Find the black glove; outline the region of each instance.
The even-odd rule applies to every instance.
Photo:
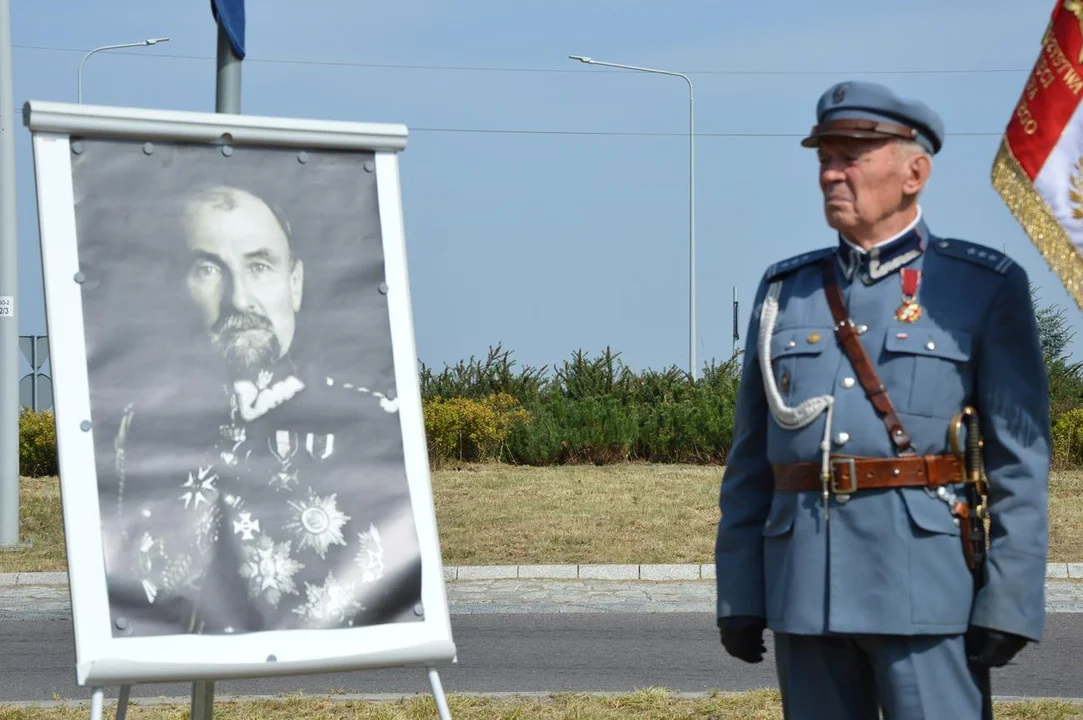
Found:
[[[1005,665],[1030,642],[1027,638],[1010,633],[977,626],[973,626],[967,631],[966,642],[968,661],[976,665],[982,665],[992,667],[1001,667]]]
[[[720,630],[721,643],[728,654],[749,663],[758,663],[762,661],[766,648],[763,642],[763,633],[766,628],[766,621],[763,617],[741,616],[732,616],[718,619],[717,624]]]

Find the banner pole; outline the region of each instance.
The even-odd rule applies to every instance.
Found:
[[[235,53],[224,27],[219,23],[218,28],[217,59],[216,105],[216,112],[222,113],[241,114],[241,65],[242,61]]]

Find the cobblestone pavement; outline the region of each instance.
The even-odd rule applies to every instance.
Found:
[[[467,580],[450,580],[447,584],[449,607],[452,614],[504,613],[573,613],[596,612],[647,613],[660,612],[714,612],[715,588],[713,579],[703,578],[692,580],[619,580],[574,578],[562,579],[505,577]],[[0,579],[0,620],[23,619],[67,619],[71,617],[66,573],[54,574],[24,574],[17,577],[5,576]],[[1049,578],[1047,582],[1047,611],[1051,613],[1083,613],[1083,582],[1067,579]]]

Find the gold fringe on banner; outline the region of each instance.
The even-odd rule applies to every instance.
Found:
[[[1006,140],[1002,139],[992,168],[992,184],[1052,270],[1060,277],[1065,287],[1073,297],[1079,308],[1083,311],[1083,257],[1048,205],[1035,188],[1009,147]]]

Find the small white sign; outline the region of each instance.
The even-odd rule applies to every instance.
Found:
[[[15,307],[14,298],[11,296],[0,296],[0,317],[15,317]]]

